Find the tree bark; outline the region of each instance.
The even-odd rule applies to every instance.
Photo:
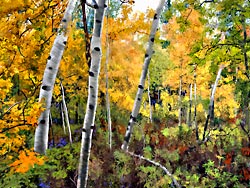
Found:
[[[108,25],[109,11],[106,15],[107,20],[106,31],[106,59],[105,66],[106,82],[106,105],[107,113],[108,129],[108,133],[109,131],[108,138],[108,143],[111,151],[112,147],[112,124],[111,117],[110,106],[109,91],[108,93],[109,86],[108,69],[109,55],[110,51],[109,42],[108,29],[109,29]],[[109,5],[109,0],[108,2],[108,7]]]
[[[91,63],[89,75],[88,97],[86,111],[83,128],[82,133],[82,137],[80,157],[79,168],[78,179],[77,184],[77,188],[84,188],[87,186],[88,172],[88,166],[90,154],[91,145],[92,141],[92,136],[94,125],[98,95],[98,79],[100,70],[101,56],[101,36],[103,21],[105,4],[105,0],[98,0],[98,7],[95,11],[94,26],[94,30],[91,42]]]
[[[196,136],[196,140],[198,143],[199,139],[199,133],[197,119],[197,89],[196,76],[197,78],[196,72],[196,68],[195,66],[194,81],[194,121]]]
[[[183,111],[182,106],[182,76],[180,76],[179,89],[179,100],[178,98],[179,102],[179,107],[178,122],[178,126],[180,127],[182,123],[182,109]]]
[[[64,88],[63,87],[62,82],[60,82],[62,97],[62,101],[63,109],[65,117],[66,123],[68,129],[69,135],[69,139],[71,146],[72,144],[72,138],[71,129],[69,121],[69,116],[66,103],[65,100]]]
[[[61,101],[60,103],[60,107],[61,117],[63,130],[65,135],[66,135],[66,131],[65,124],[64,116],[63,105]]]
[[[150,88],[150,71],[148,71],[148,92],[149,106],[150,113],[149,116],[150,114],[149,118],[151,124],[153,122],[152,115],[152,108],[151,103]],[[158,96],[159,98],[159,95]]]
[[[35,132],[35,137],[34,150],[41,154],[45,154],[48,144],[49,120],[49,115],[51,104],[52,98],[52,94],[56,77],[61,59],[67,42],[68,36],[68,28],[71,21],[71,16],[75,7],[77,0],[70,0],[67,6],[56,37],[49,56],[47,59],[47,63],[43,77],[42,84],[40,89],[39,100],[40,101],[44,100],[45,104],[45,110],[41,114],[38,120],[38,125]]]
[[[133,109],[130,118],[127,129],[125,134],[124,141],[121,148],[126,151],[128,150],[128,146],[132,133],[134,124],[135,124],[140,108],[142,100],[143,90],[144,92],[144,87],[148,69],[153,52],[153,47],[155,36],[158,26],[160,17],[164,4],[165,0],[161,0],[156,10],[156,12],[154,16],[150,34],[149,37],[148,46],[146,50],[146,54],[145,55],[143,68],[140,79],[140,83],[139,84],[138,89],[135,100]]]
[[[190,95],[189,104],[189,108],[188,123],[189,127],[193,126],[192,125],[192,84],[190,84]]]
[[[206,129],[207,131],[209,121],[214,112],[213,113],[214,109],[214,99],[216,88],[218,84],[219,78],[220,80],[221,73],[224,67],[224,65],[221,65],[218,71],[216,79],[213,87],[212,90],[210,99],[209,110],[206,121],[204,128],[203,137],[203,141],[205,141],[206,137]]]

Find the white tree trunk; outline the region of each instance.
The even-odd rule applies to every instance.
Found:
[[[214,104],[214,100],[215,92],[218,84],[219,78],[220,80],[221,73],[224,67],[224,65],[221,65],[218,71],[216,79],[212,89],[211,95],[210,99],[209,110],[206,121],[204,128],[203,137],[203,141],[205,141],[206,137],[206,129],[207,131],[209,121],[211,117],[214,112],[213,113],[214,108],[213,110]]]
[[[68,130],[69,134],[69,139],[71,146],[72,144],[72,138],[71,129],[69,121],[69,116],[66,103],[65,100],[64,88],[63,87],[62,82],[60,82],[61,89],[62,95],[62,101],[63,109],[65,117]]]
[[[138,88],[138,89],[135,100],[134,105],[132,112],[125,135],[123,144],[121,148],[126,151],[128,150],[128,146],[132,133],[134,123],[135,124],[140,108],[141,105],[143,92],[149,64],[153,53],[153,47],[155,36],[158,26],[160,17],[164,4],[165,0],[161,0],[156,10],[156,12],[154,16],[150,34],[149,36],[148,47],[147,46],[144,62],[143,69],[141,74],[140,81]]]
[[[61,115],[62,121],[62,125],[65,136],[66,134],[65,122],[64,118],[63,105],[61,102],[60,104]]]
[[[179,107],[178,122],[178,126],[180,127],[182,123],[182,76],[180,76],[179,91],[179,100],[178,98],[179,102]]]
[[[150,71],[148,71],[148,95],[149,103],[150,117],[149,118],[151,124],[153,122],[152,115],[152,108],[151,103],[150,88]],[[159,98],[159,93],[158,96]]]
[[[192,125],[192,96],[193,98],[192,91],[192,84],[190,84],[190,93],[189,106],[188,119],[188,123],[187,123],[189,126],[190,128]]]
[[[196,73],[196,68],[195,66],[194,81],[194,122],[196,133],[196,140],[198,143],[199,139],[199,134],[197,120],[197,91],[196,76],[197,76]]]
[[[108,33],[109,29],[108,24],[109,13],[108,11],[106,15],[107,20],[106,29],[106,61],[105,66],[106,82],[106,106],[107,112],[108,128],[108,133],[109,131],[108,138],[108,143],[111,151],[112,147],[112,125],[111,116],[110,107],[109,90],[108,92],[109,86],[108,69],[109,56],[110,52],[109,39]],[[108,2],[108,7],[110,4],[108,0]]]
[[[47,60],[47,63],[43,77],[42,84],[40,90],[39,101],[40,101],[44,100],[45,104],[45,109],[41,114],[38,121],[38,125],[35,132],[35,137],[34,150],[39,153],[44,154],[45,154],[48,144],[49,120],[49,114],[51,105],[52,95],[53,90],[55,81],[59,66],[67,41],[68,36],[67,35],[68,28],[71,21],[71,16],[75,7],[76,1],[78,0],[70,0],[65,11],[63,18],[61,22],[60,27],[49,56]]]
[[[101,56],[101,36],[104,13],[105,6],[105,0],[98,0],[98,7],[95,11],[94,25],[94,29],[92,38],[91,43],[91,63],[89,75],[88,97],[86,111],[83,128],[82,133],[82,137],[80,157],[79,168],[78,179],[77,184],[77,188],[84,188],[87,186],[88,172],[88,165],[89,161],[93,130],[98,96],[98,79],[100,70]]]

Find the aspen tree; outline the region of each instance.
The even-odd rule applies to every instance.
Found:
[[[66,123],[68,129],[69,135],[69,139],[71,146],[72,144],[72,138],[71,129],[69,121],[69,116],[67,106],[65,100],[64,88],[63,87],[62,82],[60,82],[61,89],[62,99],[62,105],[65,117]]]
[[[94,26],[93,34],[90,47],[91,47],[91,63],[89,72],[89,76],[88,97],[86,111],[82,133],[81,151],[80,154],[79,170],[77,184],[77,188],[84,188],[87,186],[88,172],[88,167],[92,140],[92,136],[94,125],[98,95],[98,79],[100,71],[101,55],[101,37],[102,29],[104,14],[104,10],[106,6],[105,0],[98,0],[98,7],[95,11]]]
[[[106,25],[106,57],[105,68],[105,72],[106,92],[106,108],[107,112],[108,128],[109,135],[108,136],[108,143],[111,151],[112,147],[112,125],[111,116],[110,107],[109,90],[108,92],[109,86],[108,70],[109,56],[110,53],[109,38],[108,34],[109,30],[108,20],[109,18],[109,8],[106,15],[107,24]],[[110,5],[110,1],[108,0],[108,8]]]
[[[209,106],[209,110],[206,121],[204,128],[203,137],[203,141],[205,141],[206,137],[206,129],[207,131],[209,121],[214,112],[214,99],[216,88],[218,84],[221,74],[222,71],[224,67],[224,65],[221,65],[218,71],[216,79],[214,85],[213,85],[211,94]]]
[[[124,141],[121,148],[126,151],[128,150],[128,146],[132,133],[133,127],[136,121],[140,108],[142,100],[142,97],[144,89],[145,81],[147,76],[148,68],[153,52],[153,46],[155,38],[155,36],[158,26],[160,17],[165,1],[163,0],[161,0],[156,10],[156,12],[154,15],[153,21],[150,34],[149,37],[148,45],[146,51],[145,57],[144,58],[144,62],[143,69],[141,74],[140,81],[138,88],[138,89],[135,100],[133,109],[130,118],[127,129],[125,134]]]
[[[53,45],[49,55],[47,59],[47,64],[44,73],[41,88],[40,87],[39,101],[44,100],[45,104],[45,110],[41,114],[38,120],[38,125],[35,132],[35,137],[34,150],[39,153],[45,154],[48,144],[49,120],[49,115],[51,104],[52,98],[52,94],[56,77],[62,56],[67,42],[68,36],[68,30],[69,24],[71,20],[71,16],[74,10],[77,0],[70,0],[67,6],[56,37]]]

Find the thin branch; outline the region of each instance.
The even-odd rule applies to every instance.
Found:
[[[18,124],[12,127],[4,128],[0,131],[0,133],[3,133],[17,127],[26,126],[32,126],[32,124]]]
[[[207,0],[203,1],[199,6],[201,7],[204,3],[214,3],[214,0]]]
[[[182,187],[173,176],[166,167],[157,162],[144,157],[145,156],[134,154],[136,153],[130,152],[128,151],[127,153],[134,157],[136,157],[140,159],[144,160],[160,168],[171,178],[173,182],[176,187],[180,188]]]
[[[20,102],[17,102],[10,106],[6,111],[6,113],[5,111],[1,117],[1,120],[4,116],[5,115],[14,107],[22,102],[23,101],[18,101]]]

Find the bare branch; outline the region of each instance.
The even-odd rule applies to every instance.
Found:
[[[20,102],[17,102],[10,106],[7,110],[1,117],[1,120],[5,114],[6,115],[13,107],[14,107],[22,102],[23,101],[18,101]]]
[[[173,182],[176,187],[180,188],[182,187],[173,176],[168,170],[166,167],[157,162],[144,157],[145,156],[134,154],[136,153],[130,152],[128,151],[127,153],[134,157],[136,157],[140,159],[144,160],[160,168],[171,178]]]
[[[207,0],[203,1],[199,6],[201,7],[204,3],[214,3],[214,0]]]

